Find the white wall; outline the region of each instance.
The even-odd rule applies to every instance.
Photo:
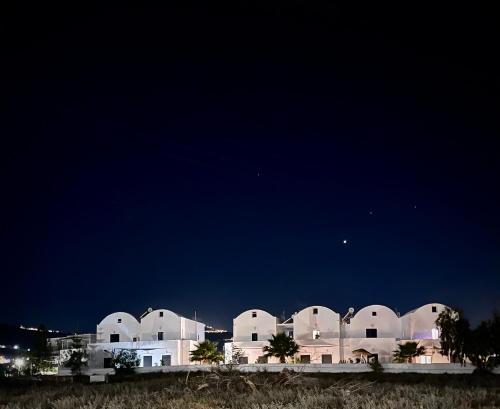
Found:
[[[380,362],[391,362],[393,353],[397,346],[398,341],[401,337],[401,323],[399,318],[393,310],[383,305],[371,305],[363,308],[356,313],[350,320],[350,324],[344,324],[344,331],[345,337],[342,341],[343,348],[342,355],[342,359],[347,361],[350,359],[354,361],[361,356],[351,353],[358,349],[364,349],[370,353],[377,354]],[[377,338],[366,338],[366,329],[377,329]]]
[[[248,310],[242,313],[233,320],[233,340],[236,342],[252,342],[252,333],[258,333],[258,341],[266,341],[276,334],[277,328],[277,318],[273,316],[265,311],[257,309],[251,309],[253,310]],[[256,313],[256,317],[253,317],[252,313]]]
[[[294,339],[299,340],[313,340],[313,331],[319,331],[320,339],[330,339],[339,338],[340,334],[340,318],[339,314],[326,307],[320,306],[310,306],[293,315],[293,327]],[[317,310],[317,314],[313,313]]]
[[[152,356],[153,366],[161,364],[162,355],[171,355],[171,365],[191,365],[189,352],[195,349],[197,344],[205,340],[205,324],[184,318],[169,310],[159,309],[149,313],[142,318],[140,323],[130,314],[122,312],[113,313],[104,318],[97,327],[97,336],[96,343],[89,345],[88,349],[91,356],[90,365],[94,367],[103,367],[104,357],[110,357],[113,350],[128,349],[136,351],[141,360],[141,367],[143,363],[143,356]],[[120,342],[110,343],[110,334],[120,334]],[[158,341],[158,332],[163,332],[163,341]]]
[[[189,319],[181,317],[181,335],[182,335],[181,339],[186,339],[200,342],[204,341],[205,331],[205,324]]]
[[[163,332],[163,340],[174,340],[181,339],[181,317],[172,311],[164,309],[159,309],[151,312],[142,318],[140,323],[141,333],[141,340],[145,341],[158,340],[158,332]],[[163,317],[159,315],[163,313]]]
[[[345,325],[345,334],[346,338],[366,338],[366,329],[371,328],[377,328],[377,338],[401,338],[401,326],[399,318],[393,310],[383,305],[371,305],[361,309],[351,318],[350,323]],[[374,311],[377,316],[372,316]]]
[[[238,365],[237,369],[242,372],[259,372],[264,371],[276,373],[281,372],[286,368],[297,372],[312,373],[348,373],[371,372],[371,368],[367,365],[361,364],[304,365],[296,364],[250,364],[246,365]],[[459,364],[430,364],[426,365],[414,364],[384,364],[384,371],[387,373],[428,373],[443,374],[447,373],[454,374],[471,374],[475,368],[471,365],[463,366]],[[208,372],[213,370],[215,366],[207,365],[198,365],[194,367],[187,365],[180,366],[141,368],[136,369],[136,373],[164,372],[162,373],[195,371]],[[86,374],[114,374],[114,369],[102,369],[88,368],[82,372]],[[71,376],[71,371],[67,368],[59,368],[58,373],[59,376]],[[493,373],[500,375],[500,368],[494,368]]]
[[[393,352],[397,347],[397,343],[396,338],[347,338],[343,340],[344,351],[342,360],[343,359],[347,361],[350,359],[354,362],[361,356],[353,354],[353,351],[360,349],[364,349],[373,354],[377,354],[379,362],[384,363],[388,363],[392,362]]]
[[[140,367],[144,367],[144,356],[152,356],[152,366],[161,366],[163,355],[171,355],[171,365],[192,365],[190,358],[190,352],[196,348],[197,342],[190,340],[166,340],[164,341],[147,341],[129,342],[107,343],[98,343],[89,345],[89,366],[93,368],[102,368],[103,366],[105,357],[111,357],[113,352],[118,352],[123,349],[135,351],[140,359]]]
[[[139,337],[140,329],[140,325],[136,318],[130,314],[123,312],[116,312],[105,317],[97,326],[97,342],[110,342],[110,334],[119,334],[120,341],[132,341],[134,337]]]
[[[432,304],[427,304],[414,310],[409,312],[401,317],[402,327],[402,338],[405,339],[416,340],[433,339],[437,339],[439,336],[435,322],[439,315],[446,307],[445,305],[437,303],[430,303]],[[432,312],[432,307],[436,307],[436,312]]]

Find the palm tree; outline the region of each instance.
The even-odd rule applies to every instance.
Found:
[[[206,364],[218,363],[223,360],[223,355],[217,351],[217,344],[207,340],[199,343],[196,348],[196,349],[190,352],[191,357],[189,359],[193,362],[207,363]]]
[[[418,342],[406,342],[408,343],[398,345],[398,349],[393,351],[393,357],[395,362],[402,363],[411,363],[413,357],[417,357],[421,355],[425,354],[425,347],[421,346],[418,346]]]
[[[281,364],[286,362],[286,357],[292,357],[299,351],[299,347],[293,339],[284,333],[280,333],[276,335],[272,335],[272,339],[269,340],[270,345],[263,348],[266,357],[275,357],[279,358]]]

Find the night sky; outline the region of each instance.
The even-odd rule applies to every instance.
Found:
[[[342,314],[377,302],[404,312],[431,301],[462,307],[474,322],[487,317],[500,303],[500,185],[498,22],[488,8],[437,8],[416,4],[396,9],[373,2],[371,6],[293,1],[256,6],[236,1],[223,5],[180,3],[162,9],[105,7],[61,8],[45,4],[1,12],[2,63],[0,120],[1,184],[0,322],[47,325],[56,329],[91,331],[108,312],[126,311],[138,316],[149,307],[170,309],[190,318],[195,312],[206,323],[231,329],[232,318],[247,308],[262,308],[280,317],[314,304],[327,306]]]

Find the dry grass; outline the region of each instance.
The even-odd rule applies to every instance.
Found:
[[[133,409],[145,408],[194,409],[216,408],[239,409],[245,408],[264,409],[385,408],[433,409],[438,408],[500,408],[500,388],[497,381],[486,385],[471,386],[470,382],[461,380],[448,382],[442,380],[435,385],[427,382],[401,383],[396,379],[377,381],[355,376],[330,378],[298,376],[294,373],[273,375],[269,374],[242,375],[237,373],[216,373],[209,374],[171,375],[147,379],[99,385],[66,384],[0,388],[0,409],[24,408],[57,409],[99,408],[106,409],[128,408]]]

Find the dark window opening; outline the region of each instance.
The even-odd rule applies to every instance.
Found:
[[[160,311],[159,313],[159,317],[163,317],[163,311]]]
[[[258,334],[256,333],[252,333],[251,337],[252,339],[252,341],[257,341],[258,339]]]
[[[137,342],[137,337],[133,337],[133,342]]]
[[[372,316],[377,316],[377,312],[376,311],[372,311]]]
[[[252,312],[252,318],[256,318],[257,316],[257,312]]]
[[[432,313],[436,313],[437,311],[437,307],[436,306],[432,306]]]
[[[289,331],[288,334],[289,337],[293,338],[294,333],[292,332],[294,331]]]
[[[332,364],[332,355],[330,354],[323,354],[322,357],[322,364]]]
[[[104,358],[103,367],[106,368],[112,368],[112,358],[108,357],[109,358]]]
[[[248,357],[239,357],[239,364],[248,364]]]
[[[120,341],[119,337],[120,338],[119,334],[110,334],[110,341],[111,343],[115,342],[119,342]]]
[[[143,367],[152,367],[152,356],[143,356]]]
[[[161,359],[162,366],[171,366],[171,355],[162,355],[162,361]]]
[[[165,333],[161,332],[158,332],[158,341],[162,341],[163,339],[163,334]]]
[[[313,308],[313,314],[316,315],[318,314],[318,308]]]
[[[377,338],[377,329],[371,328],[370,329],[366,329],[366,338]]]
[[[309,364],[310,362],[310,355],[300,355],[300,359],[301,363],[305,364]]]
[[[121,323],[122,321],[121,317],[120,319],[119,317],[117,320],[118,323]]]

